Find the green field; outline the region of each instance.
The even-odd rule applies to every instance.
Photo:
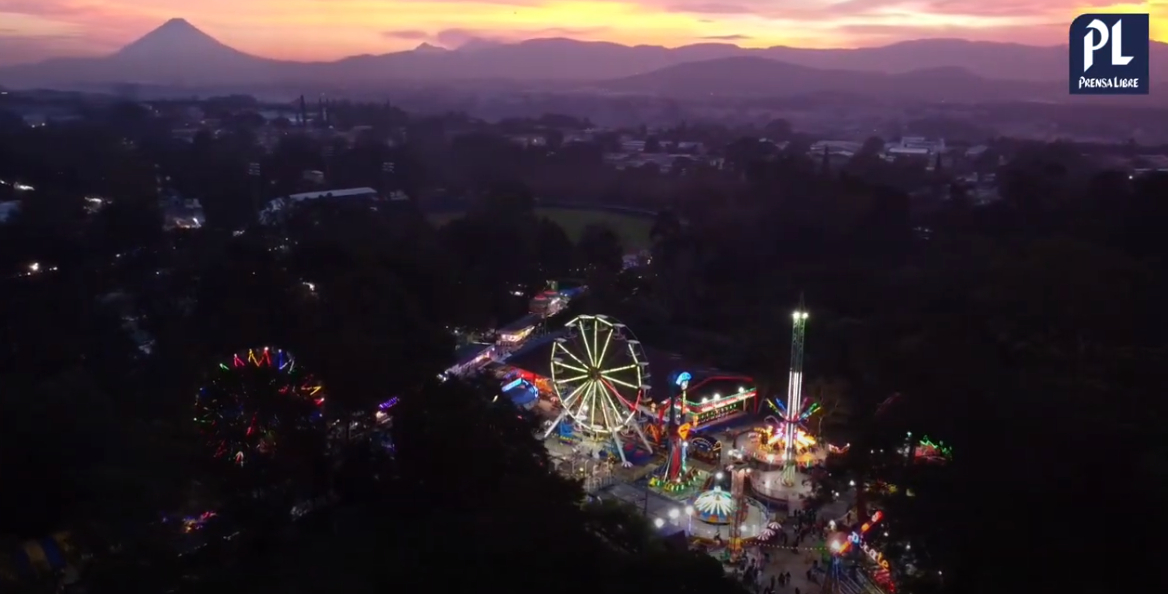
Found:
[[[578,240],[586,226],[594,224],[603,224],[612,229],[620,238],[625,251],[629,253],[650,248],[649,234],[653,221],[648,218],[605,211],[548,207],[535,209],[537,216],[546,217],[561,226],[573,241]],[[460,212],[428,213],[427,218],[438,227],[449,221],[462,216]]]

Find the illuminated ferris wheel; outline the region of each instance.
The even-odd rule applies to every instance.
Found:
[[[648,365],[641,346],[624,325],[602,316],[580,316],[568,323],[568,336],[557,339],[553,345],[551,356],[551,369],[554,388],[564,410],[581,430],[597,434],[609,434],[620,430],[631,420],[645,390]]]
[[[639,434],[639,426],[633,421],[638,408],[649,387],[649,366],[641,344],[624,324],[605,316],[582,315],[566,323],[568,333],[553,343],[550,366],[553,386],[562,407],[561,415],[547,430],[548,435],[561,423],[570,418],[574,427],[592,437],[610,437],[620,446],[620,431],[631,426]],[[648,441],[641,435],[642,442],[648,447]],[[623,458],[623,446],[618,448]]]

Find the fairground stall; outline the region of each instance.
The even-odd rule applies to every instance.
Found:
[[[723,374],[712,374],[705,377],[697,376],[682,392],[673,405],[680,408],[683,423],[691,433],[699,433],[714,427],[727,425],[753,418],[759,409],[757,391],[753,384],[753,379],[746,376]],[[665,418],[668,405],[668,397],[649,404],[650,414],[661,419]]]

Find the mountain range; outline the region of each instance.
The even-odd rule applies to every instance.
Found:
[[[903,101],[947,102],[1045,101],[1067,96],[1067,88],[1065,82],[1003,80],[982,78],[960,67],[939,67],[894,74],[868,71],[815,69],[763,58],[747,56],[686,63],[645,74],[597,83],[598,88],[630,94],[659,96],[690,100],[738,97],[746,98],[781,97],[799,95],[851,95]]]
[[[454,51],[424,44],[413,50],[375,55],[360,55],[327,62],[292,62],[254,56],[225,45],[184,20],[175,18],[111,55],[92,58],[60,58],[0,69],[0,84],[12,88],[69,88],[81,85],[124,83],[177,86],[184,88],[281,85],[361,86],[494,80],[564,90],[586,88],[611,92],[705,97],[712,94],[777,95],[830,92],[956,100],[1041,99],[1066,96],[1067,47],[1043,47],[946,39],[929,39],[861,49],[742,48],[728,43],[703,43],[675,48],[582,41],[559,38],[530,40],[517,43],[470,43]],[[1168,79],[1168,44],[1152,43],[1153,84]]]

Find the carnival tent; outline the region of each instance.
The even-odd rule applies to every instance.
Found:
[[[714,489],[700,494],[694,501],[693,505],[699,520],[707,523],[720,525],[729,524],[735,511],[736,505],[730,493],[715,487]]]

